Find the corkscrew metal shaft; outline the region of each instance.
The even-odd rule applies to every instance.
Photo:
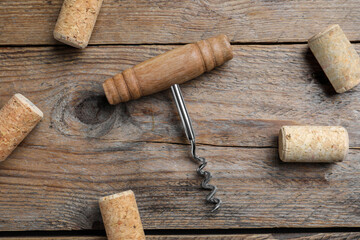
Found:
[[[179,85],[175,84],[171,88],[174,99],[184,128],[187,137],[191,144],[191,151],[192,157],[200,163],[200,165],[197,169],[198,174],[204,177],[204,178],[201,184],[202,188],[207,190],[211,190],[210,194],[207,195],[206,200],[211,203],[216,204],[212,212],[216,211],[221,205],[222,201],[214,196],[217,191],[217,187],[208,183],[212,177],[211,173],[203,170],[207,164],[207,162],[205,158],[200,157],[196,155],[196,144],[194,131],[192,125],[192,123],[185,104]]]

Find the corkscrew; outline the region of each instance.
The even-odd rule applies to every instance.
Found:
[[[201,188],[212,191],[206,196],[206,201],[210,203],[216,204],[211,212],[216,211],[221,205],[222,201],[218,198],[214,197],[217,191],[217,187],[213,185],[209,184],[212,177],[212,174],[208,171],[202,170],[206,167],[207,163],[205,158],[197,156],[196,151],[196,147],[195,134],[193,129],[191,120],[186,107],[179,85],[175,84],[175,85],[171,86],[172,93],[183,125],[186,135],[191,144],[191,154],[194,160],[199,161],[200,165],[197,169],[197,173],[204,178],[201,184]]]

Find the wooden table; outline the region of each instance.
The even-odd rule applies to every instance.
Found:
[[[0,163],[0,229],[5,239],[22,239],[27,236],[37,239],[41,236],[46,239],[106,239],[98,206],[98,198],[129,189],[135,192],[143,224],[149,239],[229,239],[299,239],[360,238],[360,87],[343,94],[336,94],[306,44],[307,39],[330,24],[338,23],[360,52],[360,6],[357,0],[275,1],[223,0],[144,1],[122,0],[105,0],[89,45],[84,51],[61,45],[53,39],[52,33],[62,0],[1,0],[0,5],[0,100],[1,107],[15,92],[23,93],[44,112],[45,118],[5,162]],[[227,34],[233,43],[234,59],[213,71],[181,86],[194,126],[199,144],[199,154],[209,161],[207,169],[215,175],[211,182],[219,187],[218,196],[225,202],[218,213],[209,213],[212,206],[205,202],[206,191],[200,189],[201,178],[195,172],[197,164],[190,159],[189,148],[171,94],[169,90],[117,106],[108,106],[100,83],[109,77],[140,62],[183,44],[214,36],[220,33]],[[281,126],[288,124],[341,125],[349,130],[351,147],[347,161],[335,164],[296,164],[280,162],[277,152],[277,135]]]

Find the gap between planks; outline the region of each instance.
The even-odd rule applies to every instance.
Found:
[[[194,42],[168,43],[157,43],[155,42],[151,43],[147,43],[143,42],[145,43],[127,44],[126,43],[120,44],[111,44],[113,43],[105,44],[88,44],[87,48],[88,47],[110,46],[127,46],[131,47],[140,46],[180,46],[192,43]],[[306,43],[308,42],[305,41],[301,42],[231,42],[231,45],[238,46],[242,46],[271,45],[295,45],[308,44]],[[65,46],[70,48],[70,46],[68,46],[59,42],[58,44],[10,44],[0,45],[0,48],[5,47],[3,48],[10,47],[24,47],[28,48],[33,47],[58,47]],[[360,39],[359,41],[351,41],[352,44],[356,44],[360,43]],[[199,41],[201,40],[203,39],[199,39]]]

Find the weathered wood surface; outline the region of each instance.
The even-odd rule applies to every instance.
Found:
[[[341,240],[351,239],[355,240],[360,238],[360,233],[356,232],[347,232],[343,233],[293,233],[285,234],[287,233],[267,234],[243,234],[211,235],[170,235],[146,236],[146,239],[151,240],[178,240],[176,239],[185,240],[245,240],[309,240],[332,240],[343,239]],[[106,240],[106,237],[86,236],[83,237],[79,236],[75,236],[73,237],[10,237],[0,238],[2,240],[38,240],[36,239],[45,240],[69,240],[73,239],[82,240]]]
[[[360,11],[358,0],[341,1],[343,0],[289,1],[211,0],[164,1],[160,0],[151,1],[143,0],[136,1],[128,0],[106,0],[103,5],[91,39],[90,44],[120,44],[161,43],[184,43],[193,42],[222,33],[227,34],[233,42],[303,42],[313,35],[329,25],[339,23],[350,40],[360,40]],[[4,45],[15,44],[53,44],[58,43],[53,39],[52,32],[62,4],[62,0],[1,0],[0,5],[0,44]]]
[[[360,150],[360,131],[358,122],[360,114],[360,88],[341,95],[336,94],[305,45],[259,46],[234,46],[235,55],[233,60],[212,72],[181,86],[200,144],[199,154],[209,160],[208,168],[214,175],[212,182],[219,187],[218,195],[225,203],[218,213],[209,213],[212,206],[205,204],[204,198],[207,192],[199,188],[200,179],[195,172],[196,164],[189,159],[189,149],[169,90],[115,107],[107,104],[101,86],[102,81],[124,69],[175,46],[110,46],[90,47],[83,51],[64,47],[22,47],[0,48],[0,105],[4,104],[16,91],[24,94],[44,112],[44,119],[7,160],[0,164],[0,230],[44,230],[103,229],[97,201],[99,197],[132,188],[136,195],[144,229],[299,227],[360,227],[359,201],[360,197]],[[351,150],[347,161],[336,164],[292,164],[280,163],[277,152],[277,134],[282,124],[321,124],[345,126],[349,130]]]

